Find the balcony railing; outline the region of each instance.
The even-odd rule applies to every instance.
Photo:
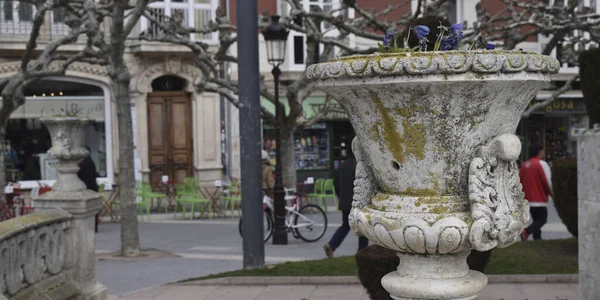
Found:
[[[33,25],[33,21],[36,11],[33,5],[23,2],[7,0],[0,0],[0,35],[3,41],[15,39],[26,39],[31,33]],[[47,14],[44,23],[40,29],[40,39],[45,40],[51,40],[57,37],[65,35],[69,33],[69,27],[64,23],[65,17],[64,10],[55,10]]]

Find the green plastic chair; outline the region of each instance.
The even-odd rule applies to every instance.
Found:
[[[176,185],[177,199],[177,204],[180,204],[182,208],[182,218],[185,219],[185,215],[187,211],[187,204],[191,205],[191,211],[190,220],[192,220],[194,216],[195,212],[195,206],[200,205],[201,216],[203,214],[205,207],[208,207],[209,218],[212,218],[212,202],[208,199],[206,199],[199,189],[199,186],[193,178],[184,178],[184,184]],[[174,218],[177,213],[177,206],[176,204]]]
[[[338,204],[334,186],[334,180],[332,179],[327,179],[326,181],[325,179],[323,186],[322,193],[318,195],[316,195],[316,198],[319,199],[326,213],[328,211],[327,206],[327,199],[332,197],[337,208]]]
[[[151,198],[147,198],[145,195],[146,193],[151,192],[150,186],[143,183],[139,183],[139,182],[135,185],[137,185],[137,191],[136,196],[137,196],[136,200],[136,204],[138,208],[138,218],[139,216],[143,222],[144,218],[144,212],[146,213],[149,222],[151,221],[150,212],[151,202],[150,204]]]
[[[308,197],[309,203],[311,199],[316,198],[314,199],[319,199],[319,196],[323,194],[323,188],[325,180],[326,179],[318,178],[320,179],[316,179],[315,184],[314,182],[313,193],[308,193]]]
[[[224,203],[226,208],[228,204],[231,211],[231,216],[234,217],[235,206],[237,205],[238,215],[241,216],[241,194],[240,183],[236,180],[232,180],[231,184],[228,189],[228,196],[223,196],[219,198],[219,201]]]

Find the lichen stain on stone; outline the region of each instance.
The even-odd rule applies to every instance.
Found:
[[[402,138],[397,130],[396,122],[387,109],[383,105],[382,100],[374,93],[376,92],[371,92],[373,101],[377,110],[379,111],[382,118],[383,126],[382,134],[384,139],[384,141],[387,145],[388,149],[392,154],[395,160],[400,164],[404,163],[404,159],[403,146],[404,139]]]
[[[391,195],[387,194],[380,193],[376,195],[371,199],[375,202],[378,202],[387,200],[391,197],[389,196]]]
[[[427,197],[440,196],[439,191],[432,189],[425,188],[421,189],[417,189],[410,187],[407,188],[407,189],[399,193],[402,196],[425,197]],[[417,206],[418,206],[416,202],[415,204]]]
[[[381,99],[377,96],[375,92],[371,92],[373,101],[382,118],[382,134],[384,142],[396,161],[400,164],[403,164],[406,155],[411,155],[420,160],[425,159],[425,126],[421,124],[413,124],[407,119],[419,110],[418,106],[412,110],[405,108],[395,107],[394,110],[399,116],[403,117],[402,125],[403,127],[403,134],[398,133],[396,121],[387,108],[385,108]],[[374,132],[374,128],[371,128],[370,132]],[[372,137],[375,135],[372,133]]]

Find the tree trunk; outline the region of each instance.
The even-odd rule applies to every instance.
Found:
[[[294,137],[293,132],[290,133],[286,132],[282,132],[281,141],[281,149],[282,169],[282,173],[284,186],[289,187],[295,187],[297,181],[296,176],[295,152],[294,141]]]
[[[2,133],[0,133],[0,188],[3,188],[0,192],[0,202],[3,203],[6,201],[4,191],[4,185],[5,187],[7,183],[6,180],[6,169],[4,157],[4,153],[6,149],[4,147],[4,143],[5,135],[2,131]]]
[[[111,63],[109,66],[109,72],[113,85],[113,92],[117,103],[117,107],[119,142],[119,176],[120,200],[122,213],[121,218],[121,255],[128,257],[133,257],[139,255],[140,247],[137,213],[134,161],[133,131],[132,126],[131,108],[129,90],[131,76],[124,60],[125,40],[127,36],[124,32],[124,13],[127,0],[122,3],[115,3],[113,14],[111,38]]]

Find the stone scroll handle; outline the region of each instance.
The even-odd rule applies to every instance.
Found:
[[[371,199],[376,191],[376,185],[374,176],[369,165],[365,158],[364,152],[357,137],[355,137],[352,142],[352,149],[357,162],[354,185],[354,192],[352,206],[352,210],[349,216],[349,224],[354,231],[358,233],[358,231],[355,227],[354,216],[355,213],[371,203]]]
[[[529,220],[529,207],[523,193],[519,178],[519,171],[516,161],[519,157],[521,149],[521,143],[517,136],[510,134],[503,134],[494,138],[485,145],[480,147],[476,157],[470,162],[468,182],[468,190],[471,207],[471,214],[473,221],[470,231],[469,238],[474,249],[480,251],[486,251],[496,247],[502,248],[509,246],[515,242]]]

